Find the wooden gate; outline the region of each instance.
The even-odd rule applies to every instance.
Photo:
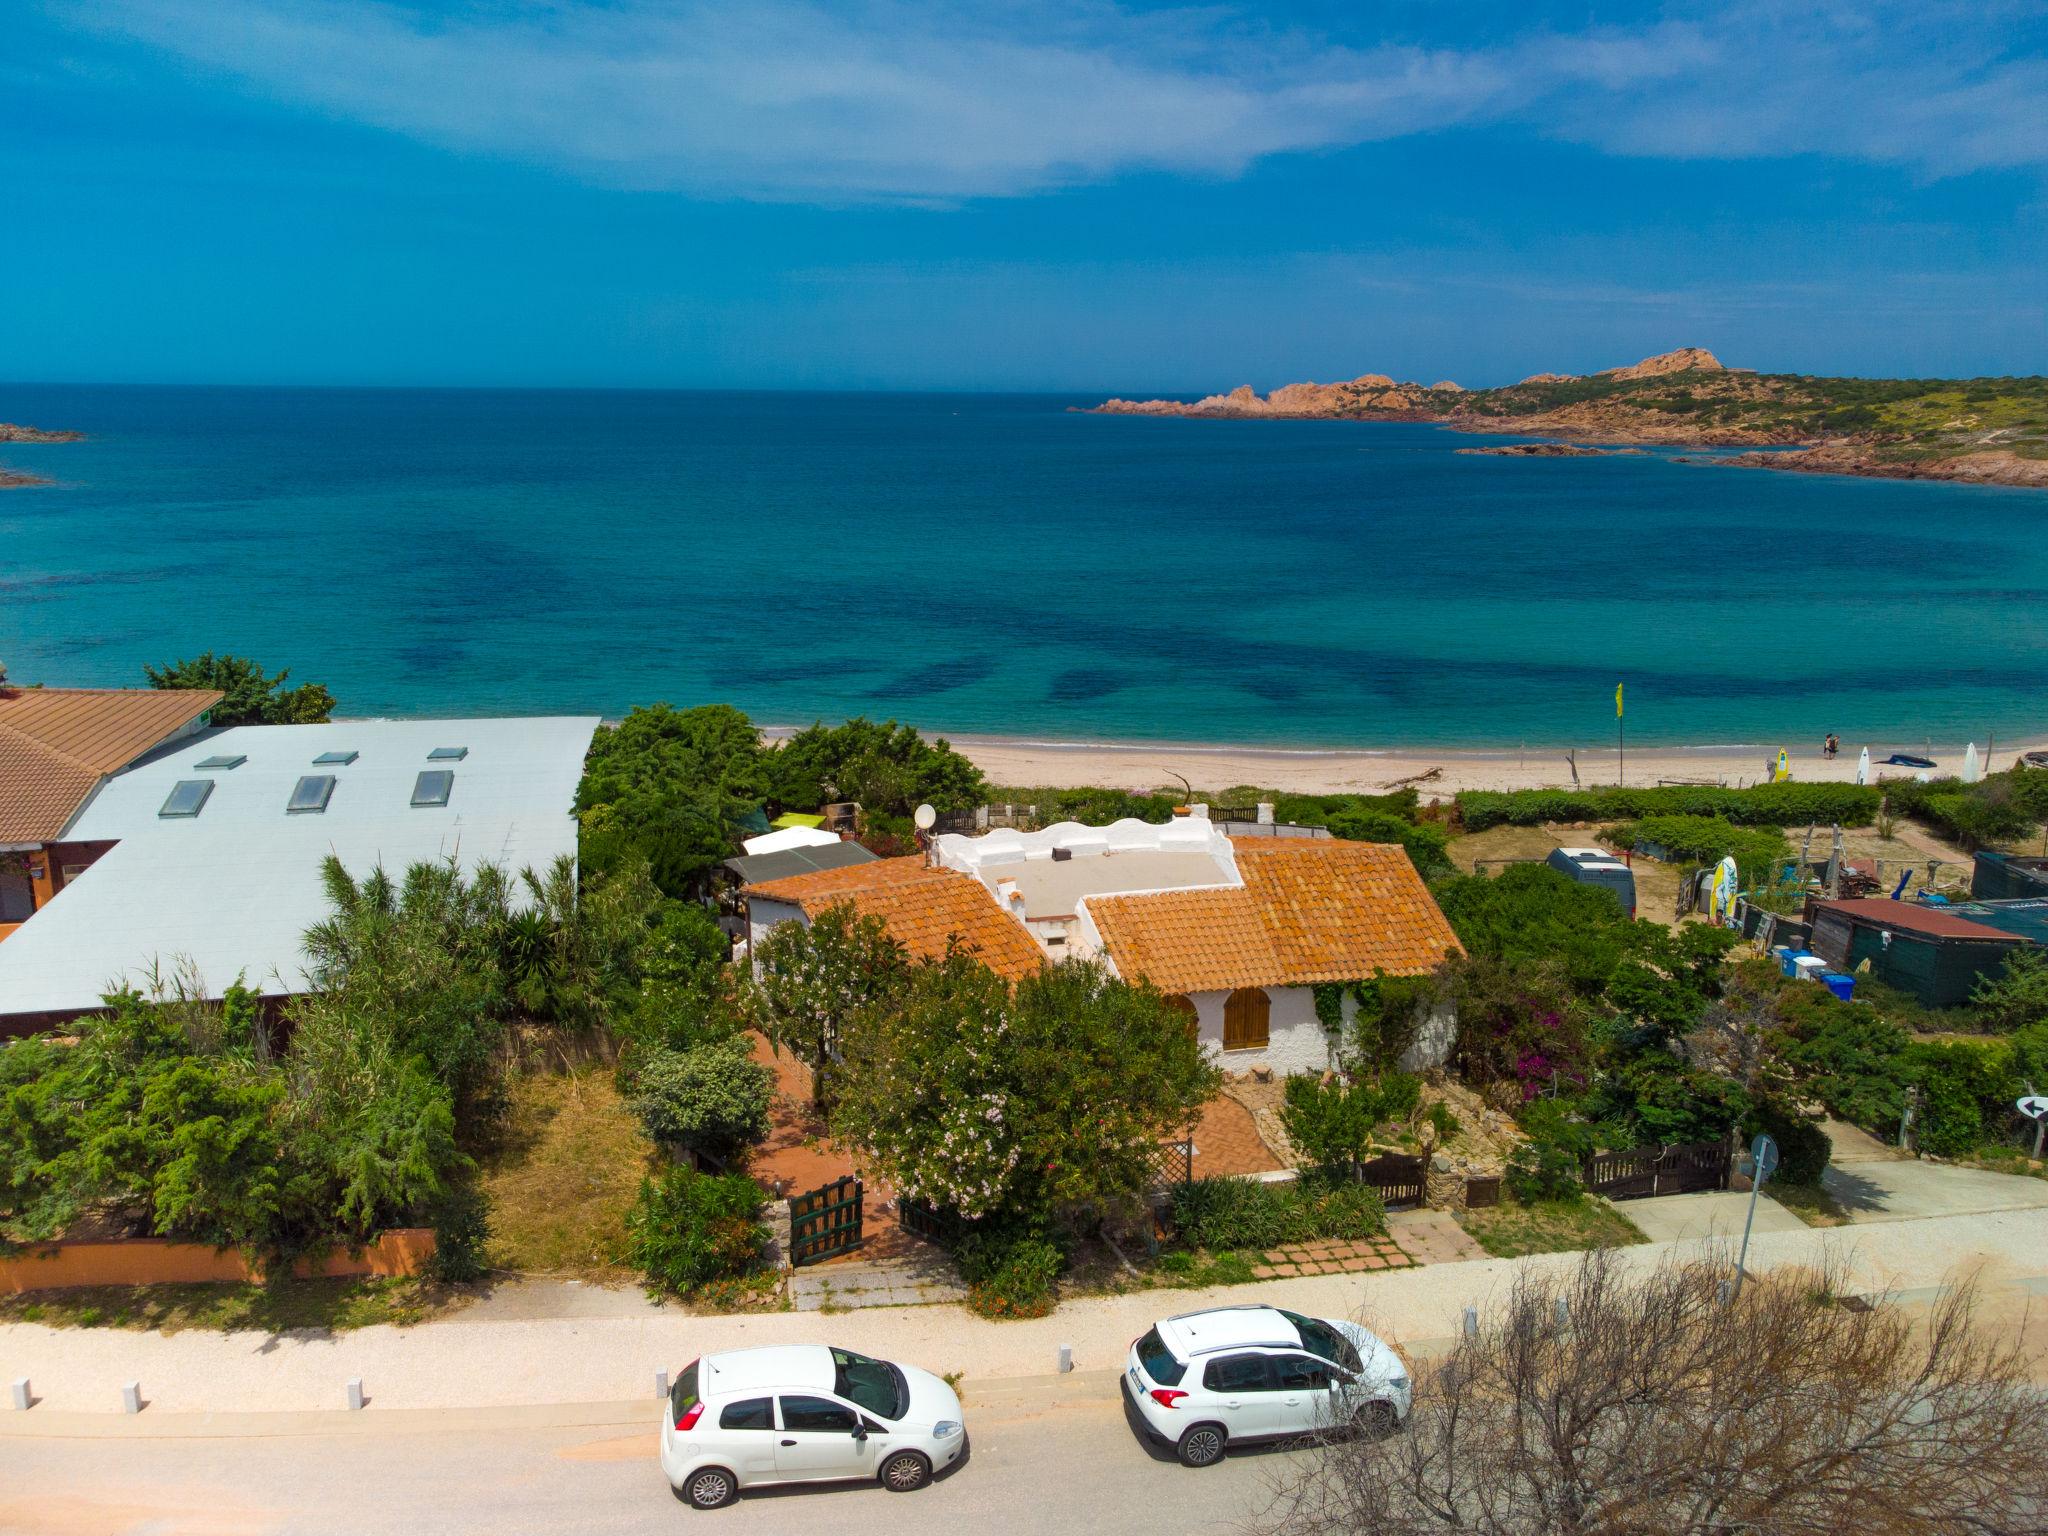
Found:
[[[959,1237],[965,1224],[956,1213],[912,1197],[899,1195],[897,1199],[898,1222],[902,1229],[913,1236],[943,1245],[949,1245]]]
[[[1419,1156],[1390,1153],[1356,1165],[1356,1178],[1374,1186],[1386,1206],[1421,1204],[1424,1198],[1424,1159]]]
[[[1730,1156],[1725,1142],[1708,1142],[1597,1153],[1586,1158],[1583,1168],[1583,1183],[1588,1191],[1616,1200],[1728,1188]]]
[[[859,1248],[863,1241],[863,1184],[859,1178],[848,1176],[804,1194],[792,1196],[789,1202],[791,1229],[790,1262],[793,1267],[819,1262]]]

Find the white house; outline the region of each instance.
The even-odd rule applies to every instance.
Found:
[[[974,948],[995,968],[1014,977],[1050,960],[1101,957],[1121,976],[1146,979],[1178,1000],[1203,1041],[1227,1070],[1319,1071],[1331,1064],[1330,1041],[1315,1012],[1314,984],[1429,973],[1459,947],[1449,925],[1401,847],[1321,839],[1229,836],[1199,813],[1161,825],[1129,820],[1098,828],[1067,822],[1036,832],[937,837],[927,855],[747,886],[751,934],[846,901],[882,917],[914,954],[942,954],[949,937]],[[1448,1017],[1432,1020],[1408,1060],[1412,1066],[1440,1060],[1448,1044]]]

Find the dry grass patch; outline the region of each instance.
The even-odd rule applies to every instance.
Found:
[[[1508,1199],[1498,1206],[1459,1213],[1458,1220],[1490,1256],[1504,1258],[1636,1244],[1649,1240],[1637,1226],[1613,1206],[1597,1198],[1589,1197],[1576,1201],[1540,1201],[1526,1206]]]
[[[654,1149],[605,1068],[590,1068],[569,1073],[538,1073],[513,1081],[503,1144],[486,1162],[481,1184],[489,1200],[491,1232],[486,1255],[492,1268],[528,1272],[574,1272],[612,1281],[631,1277],[620,1261],[626,1215],[653,1163]]]

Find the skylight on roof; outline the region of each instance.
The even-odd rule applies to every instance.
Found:
[[[231,770],[240,766],[248,760],[245,754],[213,755],[199,761],[194,767],[203,770]]]
[[[336,781],[333,775],[311,775],[301,777],[296,784],[286,808],[288,814],[324,812],[332,795]]]
[[[191,818],[197,816],[215,786],[213,779],[178,780],[158,812],[161,818]]]
[[[412,807],[441,807],[448,805],[454,774],[447,770],[426,770],[417,775],[411,799]]]
[[[361,755],[356,750],[337,750],[320,753],[313,761],[313,766],[339,766],[351,764]]]
[[[465,747],[438,747],[431,750],[428,755],[428,762],[454,761],[465,760],[469,749]]]

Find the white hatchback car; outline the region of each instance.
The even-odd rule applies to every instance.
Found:
[[[687,1365],[674,1379],[660,1434],[661,1464],[676,1495],[700,1510],[721,1507],[749,1487],[797,1482],[877,1479],[890,1491],[911,1492],[960,1459],[968,1443],[958,1397],[951,1385],[928,1372],[821,1345],[764,1347],[706,1356]]]
[[[1174,1447],[1182,1464],[1196,1468],[1220,1461],[1230,1443],[1296,1437],[1319,1431],[1345,1428],[1376,1434],[1389,1432],[1407,1419],[1413,1398],[1407,1369],[1395,1352],[1369,1331],[1353,1323],[1308,1317],[1268,1306],[1254,1305],[1183,1314],[1160,1322],[1133,1343],[1122,1382],[1129,1399],[1151,1434]]]

